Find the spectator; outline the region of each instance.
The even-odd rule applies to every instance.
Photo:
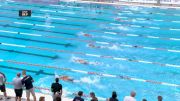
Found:
[[[6,77],[5,74],[4,74],[0,72],[0,89],[2,93],[3,91],[5,99],[10,99],[10,97],[7,97],[6,89],[5,85],[6,81]],[[3,100],[3,98],[0,98],[0,100]]]
[[[45,97],[41,96],[39,99],[39,101],[45,101]]]
[[[163,97],[161,96],[156,97],[158,98],[158,101],[163,101]]]
[[[52,83],[51,88],[52,93],[53,91],[53,101],[56,101],[56,97],[61,97],[62,95],[62,86],[59,82],[59,78],[56,78],[55,81],[55,83]]]
[[[23,79],[20,78],[21,74],[19,73],[17,73],[17,75],[13,80],[12,84],[14,85],[14,89],[16,97],[15,101],[21,101],[22,93],[23,93],[22,84],[21,80]]]
[[[136,96],[136,92],[132,91],[130,95],[131,96],[126,96],[124,99],[124,101],[136,101],[135,96]]]
[[[119,101],[117,98],[117,94],[114,90],[112,93],[112,97],[106,100],[109,101]]]
[[[22,82],[23,86],[24,84],[26,88],[26,93],[27,101],[30,101],[30,92],[32,94],[33,98],[34,101],[36,101],[36,96],[34,90],[33,84],[34,80],[33,79],[30,75],[26,75],[26,71],[24,70],[22,73],[23,77]]]
[[[141,100],[144,101],[148,101],[145,99]]]
[[[91,101],[98,101],[97,97],[96,97],[94,92],[91,92],[90,95],[91,99],[92,97]]]
[[[56,97],[56,101],[61,101],[61,97]]]
[[[80,97],[84,96],[83,95],[83,93],[84,92],[80,91],[78,92],[78,96],[77,96],[72,100],[75,101],[84,101],[84,99]]]

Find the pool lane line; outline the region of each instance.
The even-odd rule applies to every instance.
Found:
[[[7,30],[1,30],[0,28],[0,34],[1,32],[5,33],[14,34],[28,36],[36,37],[40,37],[51,38],[55,39],[59,38],[57,39],[71,40],[72,41],[73,40],[81,42],[85,42],[90,43],[93,41],[80,39],[74,38],[67,38],[60,36],[48,35],[44,35],[36,33],[37,34],[28,33],[18,32]]]
[[[16,67],[10,66],[0,65],[0,68],[10,69],[13,70],[17,70],[21,71],[26,70],[27,72],[34,73],[37,75],[44,74],[42,75],[47,75],[54,76],[54,74],[52,73],[48,73],[41,70],[37,71],[33,70],[23,69]]]
[[[169,14],[158,12],[149,12],[145,11],[141,12],[143,11],[137,11],[139,12],[136,11],[128,10],[124,10],[118,13],[124,12],[122,13],[125,13],[139,14],[143,14],[150,15],[154,14],[158,15],[167,16],[180,16],[180,14]],[[15,5],[24,6],[36,7],[40,8],[44,7],[42,8],[53,9],[54,10],[58,8],[49,8],[50,7],[54,6],[53,7],[55,6],[53,4],[48,5],[48,7],[46,7],[47,5],[45,7],[43,6],[39,6],[35,5],[37,6],[27,4],[23,4],[23,5],[19,3],[15,2],[17,3],[9,3],[11,6],[11,4]],[[111,15],[115,15],[117,14],[112,14],[114,13],[110,14],[103,12],[104,14]],[[57,7],[57,4],[56,6],[54,7]],[[66,6],[65,6],[66,8],[68,7]],[[65,9],[68,10],[70,9]],[[63,10],[65,10],[64,8]]]
[[[158,20],[158,19],[146,18],[145,20],[144,18],[130,18],[130,19],[136,19],[136,20],[140,20],[141,21],[142,20],[142,21],[146,21],[146,20],[148,21],[151,20],[151,21],[158,21],[158,22],[161,21],[162,22],[162,21],[166,21],[166,22],[174,22],[174,23],[180,23],[180,21],[177,20]],[[69,18],[80,18],[80,19],[98,20],[97,18],[82,18],[83,17],[65,16],[65,15],[60,15],[65,17],[69,17]],[[105,20],[105,19],[101,19],[102,21],[107,21],[107,22],[118,22],[116,20],[115,21],[114,20]],[[10,10],[10,9],[0,8],[0,9],[3,9],[3,10]],[[37,12],[33,12],[37,14],[44,14],[44,13],[37,13]],[[118,18],[129,18],[129,17],[118,17]],[[57,15],[54,14],[50,14],[50,15],[54,15],[57,16]],[[11,10],[11,11],[16,11],[16,10]],[[100,19],[99,19],[100,20]]]
[[[62,15],[60,16],[67,17],[72,18],[83,19],[94,20],[106,22],[111,22],[111,20],[108,20],[96,18],[89,18],[85,17],[73,16],[66,15]],[[18,12],[18,10],[12,10],[13,8],[15,7],[11,7],[12,9],[2,8],[0,8],[2,10],[8,10]],[[36,13],[38,12],[32,12],[35,14],[43,14],[44,15],[46,13],[39,13],[41,12]],[[49,14],[51,16],[58,16],[60,15],[57,15],[53,13]],[[78,26],[77,24],[76,26]],[[81,26],[80,24],[79,26]],[[8,7],[9,7],[9,6],[8,5]],[[45,11],[44,10],[44,12],[45,12]],[[114,20],[114,22],[115,22],[115,21]]]
[[[148,47],[146,46],[138,45],[124,44],[118,44],[120,43],[116,44],[108,42],[99,41],[95,41],[95,43],[105,45],[113,45],[111,46],[115,45],[123,47],[131,48],[142,49],[154,50],[163,51],[175,53],[180,53],[180,50],[169,49],[163,48]],[[102,49],[107,47],[105,46],[99,46],[101,47],[94,45],[96,47],[91,47],[89,48],[93,48],[100,49],[98,48]]]
[[[96,32],[109,34],[123,36],[138,37],[145,38],[154,39],[169,40],[176,41],[180,41],[180,38],[175,38],[161,37],[149,35],[135,34],[128,34],[117,32],[106,31],[106,32],[95,30],[84,30],[87,31]],[[66,30],[66,29],[71,30],[82,30],[79,28],[62,28]],[[8,20],[0,20],[0,22],[5,22],[14,23]],[[59,32],[60,33],[64,34],[68,34],[69,33]],[[24,23],[25,24],[32,24],[30,23]],[[22,23],[24,22],[18,22],[22,24],[24,24]],[[71,35],[70,32],[69,34]],[[138,27],[137,25],[136,27]]]
[[[120,21],[124,21],[121,19],[126,19],[128,21],[136,20],[137,21],[147,21],[160,22],[167,22],[176,23],[180,23],[180,21],[178,20],[162,20],[150,18],[132,18],[124,16],[119,16],[114,19],[118,21],[117,19],[120,19]]]
[[[167,51],[167,52],[180,53],[180,50],[168,49],[164,48],[160,48],[150,47],[139,45],[124,44],[118,44],[120,43],[116,44],[112,43],[113,42],[98,41],[83,40],[81,40],[74,38],[65,38],[57,36],[51,36],[47,35],[35,34],[24,33],[11,31],[7,30],[0,30],[0,32],[9,33],[20,35],[24,35],[28,36],[39,37],[54,38],[59,38],[67,40],[73,40],[81,42],[91,43],[95,43],[105,45],[113,45],[111,46],[115,45],[122,46],[120,47],[134,48],[138,49],[139,48],[152,50]],[[103,46],[97,46],[93,45],[96,47],[92,47],[98,49],[98,48],[102,49],[107,47]],[[1,38],[1,34],[0,36]],[[90,48],[92,48],[91,46]]]
[[[49,44],[58,45],[66,47],[72,47],[74,46],[70,43],[65,43],[67,44],[62,43],[58,43],[45,41],[37,40],[25,38],[20,38],[12,36],[0,35],[0,37],[6,38],[15,39],[27,41],[29,41],[41,43]]]
[[[64,68],[56,66],[45,65],[39,64],[35,64],[27,62],[18,61],[14,60],[8,60],[0,59],[0,62],[3,62],[17,64],[31,66],[39,67],[48,68],[53,68],[57,69],[71,72],[84,74],[91,75],[95,75],[103,77],[113,78],[117,78],[125,80],[136,81],[149,83],[153,84],[162,85],[174,87],[180,87],[180,85],[176,84],[169,83],[156,81],[152,80],[148,80],[137,78],[132,77],[123,75],[122,75],[106,74],[102,73],[87,71],[72,69],[68,68]]]
[[[144,60],[136,60],[128,58],[121,57],[117,57],[108,55],[103,55],[95,54],[87,53],[79,52],[75,52],[64,50],[55,49],[43,47],[33,46],[20,45],[14,44],[5,43],[5,45],[10,46],[16,47],[27,48],[39,50],[41,50],[53,52],[67,53],[70,54],[76,54],[90,57],[101,58],[110,59],[120,61],[134,62],[138,63],[142,63],[147,64],[156,65],[164,67],[167,67],[180,68],[180,65],[166,63],[165,65],[165,63],[155,62],[148,61]]]
[[[33,19],[24,19],[23,17],[19,17],[18,19],[18,17],[14,17],[10,16],[11,17],[7,16],[3,16],[1,15],[1,17],[12,18],[20,20],[22,19],[32,21],[43,22],[44,23],[46,21],[42,21]],[[86,25],[74,24],[70,24],[59,22],[53,22],[51,23],[64,25],[72,26],[85,27],[86,27]],[[1,12],[0,13],[0,14],[11,14],[13,13]],[[44,16],[46,15],[41,15]],[[9,10],[8,8],[7,10]],[[57,17],[56,19],[58,19]],[[1,9],[1,8],[0,7],[0,9]],[[45,17],[45,19],[46,19],[46,18]],[[55,19],[55,18],[54,17],[54,19]]]
[[[145,26],[133,24],[119,23],[111,23],[114,22],[116,21],[109,21],[112,22],[109,24],[116,26],[124,26],[136,28],[147,28],[155,30],[167,30],[180,31],[180,29],[178,28],[172,28],[166,27],[166,28],[151,26]],[[40,22],[44,22],[46,21],[42,21],[30,19],[23,19],[25,20],[34,21]],[[15,17],[10,17],[8,18],[12,18],[19,19]],[[66,25],[72,25],[70,24],[63,24]],[[1,16],[4,17],[8,17],[6,16]],[[31,25],[33,24],[29,24],[27,25]],[[51,26],[54,27],[56,26]],[[96,20],[95,18],[94,20]],[[87,27],[87,26],[86,25],[86,27]]]
[[[145,26],[133,24],[119,23],[111,23],[116,21],[109,21],[111,22],[110,25],[119,26],[124,26],[136,28],[147,28],[155,30],[167,30],[180,31],[180,28],[168,28],[170,27],[166,28],[159,27],[151,26]],[[32,21],[45,22],[43,21],[35,20],[31,19],[23,19],[26,20]],[[71,25],[72,24],[68,24],[66,25]],[[8,18],[12,18],[14,17],[10,17]],[[18,19],[16,17],[13,18]],[[94,20],[96,20],[95,18]],[[63,24],[65,25],[67,24]],[[29,25],[30,25],[30,24],[29,23]],[[87,27],[87,26],[86,25],[86,27]]]
[[[13,28],[17,28],[29,30],[33,30],[37,31],[46,32],[52,33],[61,34],[62,35],[63,34],[75,36],[77,35],[69,33],[64,32],[60,32],[48,30],[41,29],[35,28],[33,28],[21,27],[10,25],[13,23],[9,24],[0,24],[0,26],[5,27],[3,28],[9,27]]]
[[[28,55],[41,57],[46,58],[52,59],[56,59],[59,58],[57,55],[53,56],[45,55],[33,53],[28,52],[24,52],[11,49],[6,49],[0,48],[0,51],[5,51],[11,53],[15,53]],[[1,42],[0,44],[2,44]]]

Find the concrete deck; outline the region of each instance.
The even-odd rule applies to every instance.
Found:
[[[14,96],[15,98],[15,94],[13,89],[11,89],[7,88],[6,90],[7,90],[8,97],[9,96],[12,98],[8,100],[0,100],[1,101],[15,101]],[[45,101],[53,101],[52,98],[52,96],[50,95],[48,95],[40,93],[36,93],[37,101],[39,101],[39,99],[42,95],[43,96],[45,97]],[[72,101],[72,99],[66,98],[63,94],[62,99],[62,101]],[[26,95],[25,91],[23,92],[22,101],[26,101]],[[3,94],[4,93],[0,93],[0,97],[4,97],[2,96]],[[32,99],[32,95],[31,98],[32,101],[34,101]]]

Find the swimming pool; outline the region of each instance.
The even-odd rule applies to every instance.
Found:
[[[25,69],[34,77],[35,81],[34,85],[41,87],[50,88],[51,83],[54,81],[54,75],[66,75],[71,77],[76,80],[74,83],[63,81],[61,81],[65,90],[68,91],[67,95],[71,98],[73,97],[72,93],[82,90],[87,94],[92,91],[103,100],[111,95],[114,90],[118,92],[118,97],[121,101],[125,95],[129,95],[130,90],[135,90],[137,93],[137,100],[139,101],[143,98],[146,98],[151,101],[155,101],[157,96],[161,94],[164,98],[164,101],[178,101],[180,98],[180,68],[180,34],[180,9],[147,8],[146,7],[101,5],[95,4],[69,3],[61,2],[57,5],[29,4],[21,2],[6,2],[0,2],[0,70],[7,75],[9,83],[18,71],[20,72]],[[18,10],[22,9],[32,9],[32,18],[25,17],[23,18],[18,17]],[[84,64],[81,64],[83,60]]]

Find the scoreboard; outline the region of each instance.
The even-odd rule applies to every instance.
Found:
[[[32,10],[19,10],[19,16],[22,17],[30,17],[32,12],[30,11]]]

